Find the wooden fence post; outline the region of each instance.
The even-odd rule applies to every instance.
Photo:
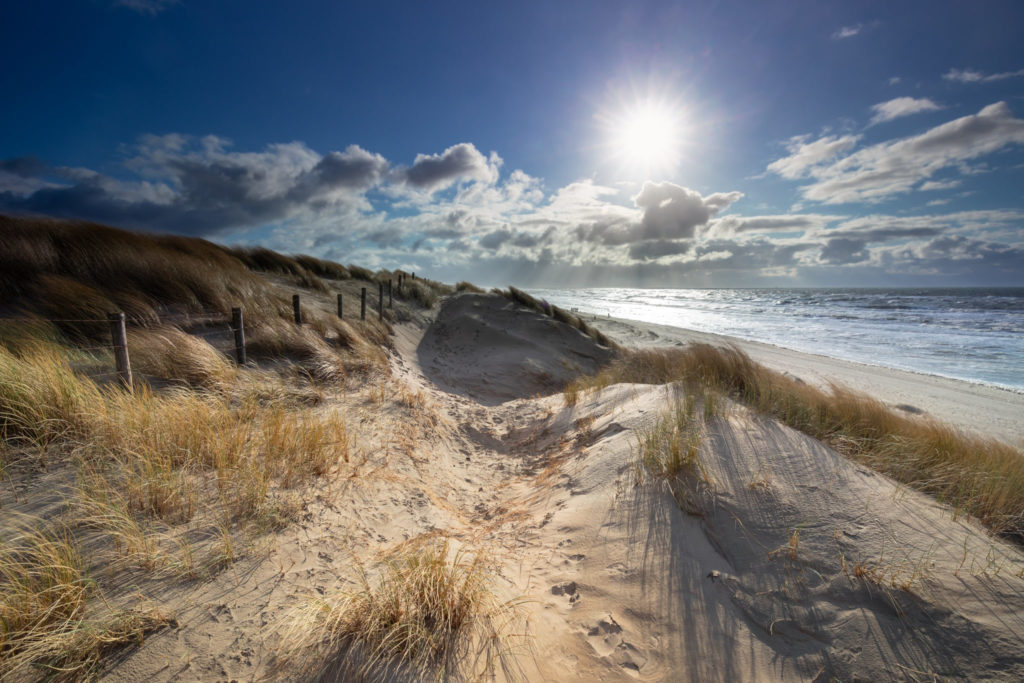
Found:
[[[111,313],[107,316],[110,322],[112,341],[115,359],[116,369],[122,384],[129,392],[133,392],[133,382],[126,337],[125,314],[121,313]]]
[[[366,287],[361,287],[361,320],[366,320],[366,295],[367,291]]]
[[[383,319],[383,303],[384,287],[383,282],[379,282],[379,291],[378,314],[378,319],[381,320]]]
[[[234,334],[236,357],[238,365],[244,366],[247,362],[243,321],[243,316],[241,307],[234,307],[232,310],[232,327]]]
[[[296,324],[302,326],[302,317],[300,305],[300,295],[296,294],[292,296],[294,319]]]
[[[389,300],[388,309],[393,308],[393,290],[392,279],[388,279],[388,296]]]
[[[343,319],[343,296],[340,292],[337,295],[337,314],[339,319]]]

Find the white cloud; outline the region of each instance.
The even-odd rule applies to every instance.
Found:
[[[173,5],[178,4],[179,0],[114,0],[114,5],[127,8],[143,14],[155,15]]]
[[[920,135],[876,144],[839,157],[858,140],[849,136],[842,138],[825,137],[810,143],[801,142],[791,148],[792,154],[769,165],[768,170],[790,179],[808,177],[815,181],[800,188],[805,199],[829,204],[879,201],[898,194],[906,193],[944,169],[955,168],[962,173],[968,169],[967,162],[1011,145],[1024,144],[1024,120],[1015,117],[1005,102],[998,102],[982,109],[979,113],[962,117],[933,128]]]
[[[988,74],[972,69],[950,69],[947,73],[943,75],[943,79],[956,82],[969,83],[982,83],[998,81],[1018,77],[1024,77],[1024,69],[1016,71]]]
[[[839,155],[855,146],[859,140],[861,136],[848,135],[842,136],[827,136],[808,143],[809,135],[792,137],[787,145],[790,155],[769,164],[767,170],[778,174],[787,179],[796,179],[802,177],[814,167]]]
[[[939,181],[926,181],[917,188],[922,191],[933,191],[951,189],[961,186],[962,181],[957,179],[951,179],[953,180]]]
[[[899,97],[885,102],[873,105],[871,110],[875,113],[871,120],[872,125],[923,112],[939,110],[943,108],[928,98]]]
[[[834,40],[840,40],[853,37],[859,34],[863,30],[863,25],[859,23],[854,25],[842,27],[834,32],[830,37]]]

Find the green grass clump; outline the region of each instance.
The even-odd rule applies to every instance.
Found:
[[[567,389],[566,397],[575,400],[584,392],[623,382],[658,384],[679,382],[688,387],[709,387],[820,440],[849,457],[950,505],[956,513],[969,513],[994,532],[1024,542],[1024,451],[998,440],[964,433],[932,420],[904,417],[873,398],[833,385],[828,392],[793,380],[756,363],[737,348],[695,344],[683,349],[638,350],[627,353],[595,375],[574,381]]]
[[[638,435],[640,460],[650,474],[662,478],[673,478],[684,472],[690,472],[700,468],[699,459],[699,450],[703,440],[701,424],[697,417],[693,398],[689,396],[682,400],[676,398],[669,410],[659,416],[649,428],[639,430]]]

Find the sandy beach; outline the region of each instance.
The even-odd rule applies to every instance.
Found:
[[[835,383],[868,395],[909,414],[922,414],[965,430],[999,438],[1013,444],[1024,444],[1024,394],[992,386],[809,354],[772,345],[715,334],[644,322],[586,315],[586,320],[624,346],[637,348],[688,344],[693,342],[735,346],[763,365],[823,388]],[[879,344],[879,356],[885,355],[883,342]]]

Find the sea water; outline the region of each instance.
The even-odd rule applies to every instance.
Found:
[[[716,333],[840,359],[988,384],[1024,393],[1024,288],[910,289],[649,289],[597,288],[566,290],[529,290],[533,295],[566,309]]]

